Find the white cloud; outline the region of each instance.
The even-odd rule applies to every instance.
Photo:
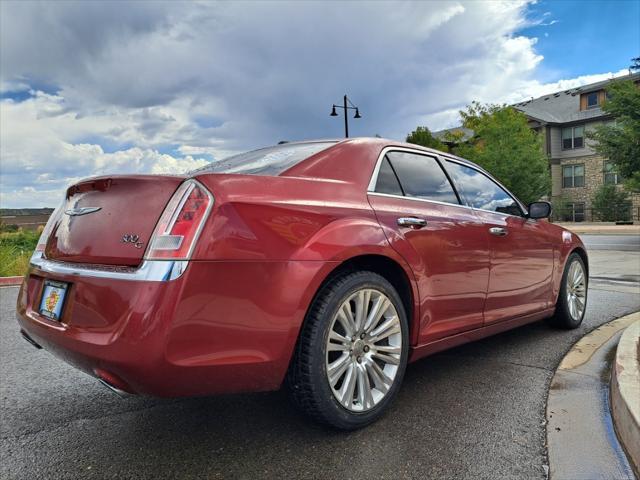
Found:
[[[64,98],[37,92],[33,98],[22,102],[3,100],[0,105],[0,149],[1,153],[0,184],[1,188],[0,205],[4,207],[34,205],[50,205],[54,198],[61,199],[63,190],[71,184],[86,176],[125,173],[182,173],[203,166],[207,160],[189,155],[174,156],[160,153],[149,146],[124,148],[113,152],[105,152],[102,146],[94,143],[74,142],[75,139],[99,136],[104,139],[125,140],[135,140],[137,144],[146,145],[145,136],[132,126],[141,118],[154,119],[153,115],[142,113],[138,116],[126,114],[98,115],[77,118],[75,114],[64,107]],[[118,127],[113,134],[114,125]]]
[[[552,86],[535,81],[536,69],[544,59],[535,50],[537,40],[517,33],[528,24],[528,1],[469,1],[389,2],[193,2],[127,2],[59,2],[2,2],[0,20],[0,90],[31,92],[31,98],[0,101],[0,203],[4,206],[47,205],[68,183],[85,176],[106,173],[142,172],[167,173],[198,167],[208,160],[283,140],[342,136],[342,122],[328,116],[329,108],[347,92],[359,106],[364,118],[350,123],[353,135],[380,135],[401,139],[418,124],[440,129],[456,123],[458,110],[473,100],[496,102],[520,100]]]

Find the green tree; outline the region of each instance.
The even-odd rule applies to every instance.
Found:
[[[631,191],[640,192],[640,88],[631,80],[612,82],[606,90],[609,97],[606,102],[602,105],[602,109],[613,116],[615,122],[597,126],[593,132],[588,132],[587,136],[597,142],[594,147],[599,154],[608,159],[616,165],[623,179],[626,188]]]
[[[442,151],[447,151],[446,147],[441,141],[434,137],[430,130],[426,127],[419,126],[406,137],[406,142],[419,145],[430,148],[436,149]]]
[[[601,221],[622,221],[629,220],[631,215],[631,209],[632,205],[628,193],[623,190],[617,188],[613,185],[608,185],[604,184],[596,192],[592,200],[592,207],[595,213]]]
[[[528,203],[538,200],[550,191],[550,176],[547,158],[543,152],[541,137],[528,126],[527,119],[523,113],[509,106],[503,105],[485,105],[475,102],[460,112],[464,127],[474,130],[474,137],[466,142],[460,144],[454,149],[457,154],[478,164],[491,173],[522,201]]]

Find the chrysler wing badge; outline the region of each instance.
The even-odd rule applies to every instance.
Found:
[[[65,211],[65,214],[72,216],[79,216],[88,214],[101,210],[101,207],[80,207],[71,209]]]

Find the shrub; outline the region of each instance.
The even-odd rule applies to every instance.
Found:
[[[592,201],[592,205],[595,216],[601,221],[628,221],[631,217],[631,209],[632,205],[628,193],[623,190],[618,189],[613,185],[602,185],[595,194]]]
[[[558,197],[554,197],[551,201],[552,205],[552,221],[568,221],[567,215],[570,215],[570,209],[569,205],[571,202],[567,197],[562,196]]]
[[[39,237],[39,233],[35,231],[27,231],[19,230],[15,232],[3,231],[0,235],[0,276],[19,276],[25,274],[29,264],[29,260],[36,246]]]

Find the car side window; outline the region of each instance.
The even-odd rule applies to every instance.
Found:
[[[435,158],[406,152],[392,151],[387,154],[388,159],[399,181],[405,196],[456,204],[460,203],[456,194],[448,178]]]
[[[470,206],[480,209],[517,216],[523,216],[523,212],[515,199],[496,183],[478,170],[447,160],[446,167],[458,190],[462,195]]]
[[[402,196],[404,195],[398,179],[389,162],[389,161],[386,155],[382,161],[379,170],[375,190],[375,192]]]

